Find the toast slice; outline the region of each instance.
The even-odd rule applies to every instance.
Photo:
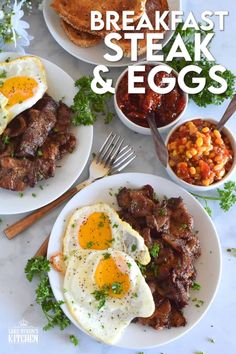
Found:
[[[69,39],[75,44],[80,47],[84,47],[85,48],[94,46],[98,44],[99,44],[102,39],[101,37],[93,35],[89,33],[80,31],[76,29],[68,23],[63,20],[61,20],[61,25]]]
[[[51,5],[54,10],[67,22],[71,24],[74,28],[84,32],[92,33],[92,34],[103,37],[110,32],[114,32],[114,28],[110,31],[103,30],[99,31],[92,31],[91,26],[90,15],[91,11],[100,11],[104,18],[105,18],[106,11],[116,11],[120,16],[120,25],[122,20],[122,11],[126,10],[135,12],[134,21],[140,18],[143,13],[144,13],[146,0],[95,0],[53,0]]]
[[[169,10],[168,4],[167,0],[147,0],[146,3],[145,7],[145,11],[147,14],[153,26],[155,25],[155,11],[159,11],[162,13],[167,10]],[[114,43],[118,44],[123,50],[124,54],[124,56],[129,57],[131,56],[131,47],[130,40],[127,40],[123,38],[118,41],[114,39]],[[142,54],[146,53],[147,47],[146,43],[146,39],[144,38],[143,40],[139,40],[138,43],[138,55],[142,55]],[[163,27],[158,31],[151,31],[147,29],[144,29],[140,31],[137,32],[140,33],[140,32],[145,34],[153,32],[164,32],[164,31]],[[120,31],[119,33],[123,36],[127,31]],[[166,18],[166,23],[168,23],[168,15]],[[128,31],[130,32],[134,32],[135,31]]]

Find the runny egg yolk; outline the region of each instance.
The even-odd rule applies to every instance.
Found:
[[[111,256],[109,258],[103,259],[99,262],[95,272],[95,279],[97,286],[101,289],[106,289],[109,296],[114,297],[120,298],[124,297],[127,292],[129,291],[130,287],[130,282],[129,275],[123,271],[127,266],[123,259],[119,261],[119,268],[116,262]]]
[[[79,234],[78,237],[80,246],[84,249],[89,249],[102,250],[111,247],[112,239],[112,234],[111,230],[110,221],[108,217],[105,213],[99,212],[93,212],[81,226],[79,230]]]
[[[36,80],[30,77],[19,76],[17,77],[12,77],[5,80],[0,88],[0,92],[6,97],[8,98],[8,102],[7,107],[10,107],[16,105],[14,104],[19,104],[28,99],[34,96],[36,87],[38,86],[38,84]]]

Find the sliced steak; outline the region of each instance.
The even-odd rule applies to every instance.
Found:
[[[15,158],[8,157],[0,158],[0,187],[3,188],[15,191],[23,191],[29,184],[32,188],[36,184],[37,180],[37,172],[35,168],[34,162],[26,159],[22,160]]]
[[[72,111],[67,105],[60,101],[57,111],[56,116],[57,116],[57,120],[56,124],[54,128],[54,132],[59,133],[69,133],[70,128],[72,119]]]
[[[180,197],[178,198],[170,198],[167,205],[170,211],[170,229],[169,231],[173,236],[183,238],[187,238],[190,234],[193,229],[193,219],[183,202],[182,198]]]
[[[54,126],[56,122],[55,110],[50,110],[45,108],[41,111],[34,109],[29,109],[28,114],[29,118],[27,128],[24,133],[22,137],[21,141],[17,149],[16,155],[20,157],[35,156],[37,149],[43,145],[49,133]]]

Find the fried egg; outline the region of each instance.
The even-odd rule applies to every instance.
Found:
[[[111,249],[109,250],[79,250],[70,258],[64,280],[64,293],[65,301],[70,312],[74,319],[83,330],[97,339],[108,344],[116,343],[123,331],[135,317],[149,317],[154,313],[155,306],[151,291],[134,259],[123,252]]]
[[[6,62],[0,62],[0,97],[1,111],[2,109],[2,103],[3,97],[7,102],[4,107],[5,112],[0,114],[0,135],[1,135],[10,121],[16,116],[34,105],[43,95],[47,89],[46,75],[44,67],[40,59],[32,56],[25,56]]]
[[[82,249],[105,250],[110,248],[118,250],[126,253],[134,259],[144,265],[148,264],[150,261],[149,249],[145,246],[143,237],[127,223],[121,220],[116,211],[107,204],[103,203],[99,203],[94,205],[86,206],[76,210],[71,217],[68,223],[63,240],[63,255],[66,260],[78,250]]]

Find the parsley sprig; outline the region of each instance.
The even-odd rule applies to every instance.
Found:
[[[36,257],[29,260],[28,261],[25,268],[25,273],[27,278],[30,282],[37,276],[39,279],[39,283],[36,289],[36,302],[40,305],[45,316],[48,322],[43,328],[44,330],[48,330],[57,326],[62,330],[70,324],[70,320],[66,317],[61,308],[61,305],[65,302],[61,301],[57,301],[54,296],[49,282],[48,273],[50,269],[50,263],[45,257],[41,256],[40,257]]]
[[[226,212],[229,211],[236,202],[236,182],[232,181],[229,181],[224,184],[224,188],[223,189],[219,189],[218,187],[217,191],[218,195],[216,196],[204,196],[193,193],[191,194],[198,198],[204,200],[205,204],[205,209],[211,217],[212,213],[212,212],[207,202],[207,201],[211,200],[215,201],[219,201],[219,205],[222,210]]]
[[[212,85],[217,88],[220,84],[216,82],[209,76],[209,72],[210,68],[217,64],[215,61],[208,61],[203,55],[200,61],[196,62],[194,60],[195,48],[194,37],[195,33],[200,33],[203,39],[207,33],[214,32],[212,31],[196,30],[191,28],[184,30],[182,28],[184,24],[179,24],[172,39],[168,43],[163,49],[164,54],[166,58],[177,35],[180,34],[191,57],[191,61],[187,61],[183,58],[175,58],[170,62],[167,63],[178,72],[188,65],[196,65],[203,70],[199,75],[194,72],[189,72],[185,77],[185,83],[190,87],[196,86],[192,82],[193,77],[203,77],[206,79],[206,83],[205,87],[202,91],[197,94],[192,94],[188,96],[199,106],[205,107],[210,104],[220,105],[225,100],[232,97],[234,93],[235,82],[236,76],[229,70],[227,70],[223,73],[218,73],[218,75],[225,79],[227,83],[227,89],[224,93],[220,94],[214,94],[208,91],[208,88]]]
[[[99,94],[95,93],[91,88],[92,77],[84,76],[75,82],[75,86],[79,89],[78,93],[75,95],[73,104],[71,107],[74,113],[73,120],[73,124],[77,126],[80,125],[92,125],[95,123],[98,113],[102,113],[105,117],[104,121],[107,125],[113,118],[113,113],[109,111],[108,105],[108,101],[112,95],[111,93]]]

